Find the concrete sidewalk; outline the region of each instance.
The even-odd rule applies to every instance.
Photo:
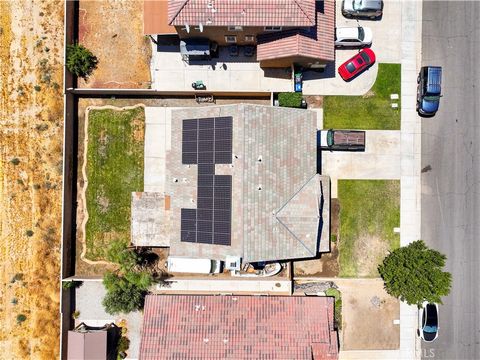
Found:
[[[402,105],[401,114],[401,201],[400,240],[401,246],[405,246],[414,241],[420,239],[421,233],[421,134],[421,123],[416,111],[416,81],[421,62],[422,3],[421,1],[403,1],[402,6],[402,34],[401,47],[402,51],[401,74],[402,81],[401,86],[401,101]],[[416,307],[402,303],[400,309],[401,330],[400,335],[400,359],[417,359],[421,358],[420,341],[416,334],[418,312]]]

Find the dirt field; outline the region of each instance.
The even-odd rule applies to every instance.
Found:
[[[61,212],[63,115],[62,77],[63,47],[63,1],[0,1],[0,219],[0,272],[1,276],[0,295],[0,359],[54,359],[59,357],[59,295]]]
[[[79,80],[78,87],[99,88],[150,88],[150,65],[151,51],[150,38],[143,36],[143,1],[136,0],[132,1],[103,0],[101,1],[80,1],[79,26],[79,42],[92,51],[99,61],[98,67],[87,81]]]
[[[341,338],[342,350],[371,350],[376,349],[380,350],[398,349],[400,344],[400,325],[393,324],[393,321],[399,319],[399,301],[386,293],[383,288],[383,281],[380,279],[335,279],[335,282],[338,286],[342,294],[342,317],[343,321]]]

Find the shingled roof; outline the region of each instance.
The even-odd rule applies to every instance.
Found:
[[[316,22],[314,27],[303,29],[288,30],[266,34],[258,35],[257,60],[259,61],[298,56],[329,61],[334,61],[334,40],[335,18],[335,0],[326,0],[316,2]]]
[[[172,144],[177,144],[167,154],[166,192],[171,198],[170,256],[178,256],[224,260],[227,255],[238,255],[248,262],[315,257],[319,251],[319,243],[325,242],[328,251],[329,236],[318,240],[324,225],[328,227],[329,221],[320,221],[324,211],[322,184],[326,179],[317,174],[316,113],[305,110],[256,105],[239,104],[234,105],[179,109],[172,111]],[[181,242],[181,209],[196,209],[198,181],[196,165],[182,165],[182,120],[187,119],[203,119],[224,116],[232,117],[233,125],[232,148],[233,158],[231,164],[215,164],[215,175],[230,175],[232,179],[231,210],[231,244],[227,246],[194,242]]]
[[[332,297],[291,297],[215,296],[150,295],[146,297],[140,347],[140,360],[157,359],[280,359],[317,360],[338,359],[337,333],[334,328],[333,321],[334,305]]]
[[[198,25],[200,24],[212,26],[271,26],[296,27],[315,26],[315,0],[234,0],[169,0],[168,16],[170,25]]]

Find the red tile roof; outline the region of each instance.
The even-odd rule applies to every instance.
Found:
[[[258,61],[298,56],[329,61],[334,61],[335,2],[334,0],[327,0],[323,1],[318,1],[316,7],[316,25],[308,29],[287,30],[275,33],[261,35],[258,37],[257,56]]]
[[[212,26],[273,26],[294,27],[315,26],[315,0],[169,0],[169,21],[170,25],[198,25],[200,24]]]
[[[220,296],[149,295],[146,299],[140,349],[140,359],[256,359],[338,359],[337,334],[333,327],[333,298],[323,297],[293,297]]]

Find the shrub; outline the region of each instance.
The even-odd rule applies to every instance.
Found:
[[[25,320],[26,322],[27,317],[23,314],[18,314],[16,318],[17,322],[17,324],[20,324],[24,322]]]
[[[12,298],[11,302],[13,305],[17,305],[18,303],[18,299],[16,298]]]
[[[14,158],[10,160],[10,163],[16,166],[17,165],[21,162],[20,161],[18,158]]]
[[[32,237],[34,234],[35,233],[31,230],[27,230],[25,234],[27,235],[25,236]]]
[[[68,281],[62,281],[62,288],[66,290],[70,289],[71,288],[76,288],[82,285],[83,283],[82,281],[78,281],[70,280]]]
[[[293,92],[289,92],[287,93],[279,93],[278,95],[279,105],[283,107],[292,107],[297,108],[301,107],[302,97],[302,93]]]
[[[75,310],[72,314],[72,318],[74,319],[78,319],[79,315],[80,317],[80,312],[77,310]]]
[[[341,330],[342,328],[342,303],[341,294],[339,290],[334,288],[330,288],[325,291],[325,295],[330,296],[335,298],[334,320],[337,328],[337,329]]]
[[[39,92],[41,90],[41,86],[37,85],[35,85],[34,88],[35,91]]]
[[[21,273],[16,273],[12,278],[10,282],[13,283],[17,282],[15,281],[19,281],[23,280],[23,274]]]
[[[138,255],[132,250],[127,248],[126,241],[118,240],[114,240],[109,246],[107,250],[106,257],[108,261],[118,264],[123,272],[125,272],[133,268],[138,263],[140,259]]]
[[[121,336],[118,342],[117,347],[117,352],[119,353],[124,352],[128,350],[130,345],[130,340],[125,336]]]
[[[87,79],[92,72],[97,67],[98,61],[97,57],[93,55],[93,53],[82,45],[78,44],[72,45],[67,45],[67,54],[66,65],[69,71],[75,75],[82,78]]]

